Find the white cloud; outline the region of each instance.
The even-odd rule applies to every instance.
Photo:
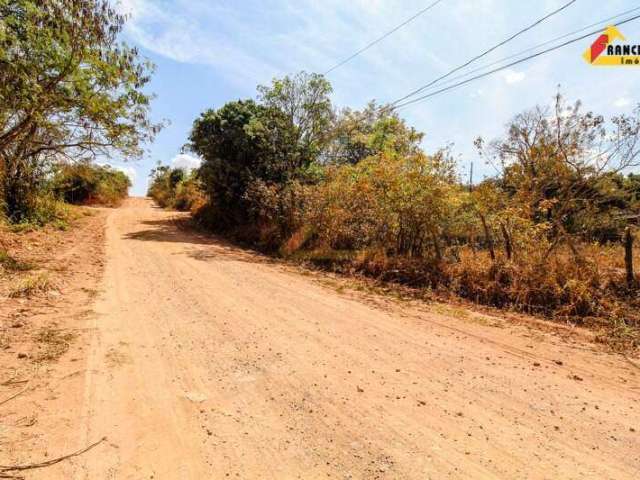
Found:
[[[526,76],[524,72],[519,72],[514,70],[508,69],[502,74],[504,79],[507,84],[513,84],[521,82]]]
[[[125,173],[130,180],[133,185],[136,180],[137,176],[137,172],[134,166],[126,165],[116,165],[108,163],[99,163],[99,165],[104,166],[108,166],[114,169]]]
[[[628,106],[631,104],[631,100],[627,97],[620,97],[613,102],[613,105],[618,108],[623,108]]]
[[[199,167],[201,163],[201,159],[187,154],[179,154],[174,157],[171,161],[171,166],[174,168],[180,168],[185,170],[190,171]]]

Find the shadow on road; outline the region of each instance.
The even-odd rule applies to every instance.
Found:
[[[263,263],[274,264],[279,263],[277,260],[225,238],[198,230],[189,217],[174,217],[165,219],[141,221],[142,225],[152,227],[142,230],[128,233],[123,235],[123,239],[153,242],[168,242],[182,244],[188,247],[184,252],[187,256],[200,261],[240,261],[252,263]]]

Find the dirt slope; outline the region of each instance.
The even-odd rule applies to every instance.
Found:
[[[81,396],[69,394],[82,392],[85,372],[86,345],[92,334],[86,329],[103,270],[106,209],[78,209],[70,228],[64,231],[50,227],[24,233],[12,233],[5,230],[0,231],[0,249],[6,249],[22,267],[16,268],[0,269],[0,466],[29,463],[48,459],[76,446],[78,413],[83,404]],[[12,295],[18,286],[31,284],[33,279],[42,279],[36,292]]]
[[[107,435],[108,441],[80,457],[30,474],[29,478],[144,479],[292,479],[296,478],[385,479],[501,478],[506,479],[631,479],[640,477],[640,371],[622,358],[567,343],[556,337],[465,312],[395,304],[378,299],[377,306],[355,294],[341,293],[293,270],[200,235],[179,230],[171,223],[172,214],[153,207],[148,200],[132,199],[107,219],[106,276],[88,327],[91,334],[83,391],[65,393],[82,398],[74,441],[53,450],[79,448]]]

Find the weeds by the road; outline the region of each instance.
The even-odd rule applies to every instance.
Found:
[[[11,272],[22,272],[30,270],[36,267],[32,263],[25,262],[18,260],[11,256],[4,250],[0,250],[0,266],[5,270]]]
[[[46,293],[51,287],[49,276],[46,272],[42,272],[23,278],[19,278],[14,285],[9,287],[9,292],[8,296],[11,298],[24,297],[28,297],[40,293]]]
[[[47,327],[45,327],[35,335],[35,339],[39,346],[40,351],[37,356],[36,361],[54,361],[60,358],[63,354],[67,352],[75,336],[72,332],[65,332]]]

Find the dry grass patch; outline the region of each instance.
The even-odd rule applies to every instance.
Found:
[[[4,271],[13,272],[21,272],[31,270],[36,267],[32,264],[18,260],[11,256],[4,250],[0,250],[0,266]]]
[[[54,361],[58,359],[68,351],[71,343],[75,337],[74,333],[48,328],[44,328],[36,334],[34,338],[38,346],[39,351],[37,355],[36,361]]]
[[[9,298],[28,298],[37,294],[44,294],[52,288],[48,273],[41,272],[40,273],[17,279],[14,285],[10,286],[9,293]]]

